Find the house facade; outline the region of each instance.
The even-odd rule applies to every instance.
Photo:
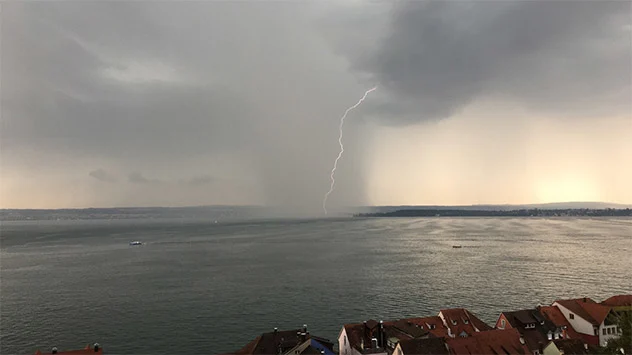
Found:
[[[616,316],[612,312],[611,307],[597,303],[593,300],[589,298],[579,298],[581,299],[559,300],[554,302],[552,305],[558,308],[574,329],[577,332],[583,335],[585,342],[591,345],[605,346],[610,339],[618,338],[620,331],[617,326]]]

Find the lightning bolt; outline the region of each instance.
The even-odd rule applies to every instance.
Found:
[[[340,160],[344,152],[343,137],[343,131],[344,123],[345,119],[350,111],[358,107],[366,98],[368,94],[377,89],[377,87],[373,87],[365,92],[361,99],[354,105],[348,108],[344,113],[340,120],[339,131],[339,136],[338,140],[340,148],[338,155],[334,162],[333,167],[331,171],[330,178],[331,182],[329,191],[324,195],[322,208],[327,215],[327,210],[326,206],[329,195],[333,192],[335,185],[335,174],[339,160]]]

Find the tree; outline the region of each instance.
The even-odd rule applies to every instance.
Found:
[[[618,328],[620,329],[621,333],[619,338],[610,340],[604,349],[604,354],[615,354],[622,355],[621,349],[624,354],[632,354],[632,312],[628,311],[626,312],[622,312],[618,319]]]

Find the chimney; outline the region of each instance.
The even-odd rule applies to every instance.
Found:
[[[587,297],[584,297],[583,300],[584,303],[588,302],[587,301]]]
[[[98,343],[94,343],[93,347],[94,351],[95,352],[99,352],[100,346]]]
[[[53,354],[57,354],[58,350],[57,347],[53,347],[51,353]]]
[[[385,337],[384,330],[383,321],[381,320],[379,321],[378,342],[378,347],[384,347],[384,335]]]

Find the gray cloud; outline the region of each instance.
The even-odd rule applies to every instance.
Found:
[[[203,186],[208,185],[214,182],[218,181],[218,179],[212,176],[208,175],[200,175],[202,176],[191,177],[193,178],[182,180],[180,180],[180,183],[184,185],[197,187],[198,186]]]
[[[117,179],[112,175],[103,169],[99,168],[99,169],[89,172],[89,176],[94,178],[100,181],[112,183],[117,182]]]
[[[514,101],[533,109],[556,113],[563,117],[621,111],[630,94],[629,3],[595,2],[568,3],[559,1],[477,2],[399,2],[392,10],[386,5],[349,5],[361,18],[351,17],[336,4],[277,2],[195,2],[173,3],[116,2],[13,2],[2,5],[2,127],[0,131],[3,171],[19,166],[21,174],[33,174],[28,166],[43,166],[59,177],[85,175],[85,164],[116,167],[119,172],[139,171],[160,178],[161,184],[139,173],[130,174],[124,195],[125,203],[204,204],[202,199],[283,205],[292,209],[320,209],[322,196],[329,186],[329,172],[337,152],[338,118],[371,85],[378,83],[380,90],[349,116],[345,130],[345,154],[337,172],[337,185],[331,205],[366,203],[367,161],[371,159],[369,128],[362,125],[368,112],[390,124],[448,117],[471,102],[487,98]],[[103,191],[92,191],[95,205],[100,201],[117,202]],[[323,24],[323,18],[334,19],[339,25]]]
[[[336,152],[337,121],[340,115],[362,92],[354,77],[345,73],[344,63],[330,53],[329,46],[310,23],[315,5],[236,3],[57,3],[14,3],[3,5],[2,98],[3,118],[8,128],[0,133],[3,151],[15,152],[15,161],[24,152],[38,151],[45,153],[31,159],[45,159],[45,155],[54,155],[77,161],[101,161],[114,164],[124,171],[141,171],[161,177],[162,181],[175,181],[184,174],[195,176],[206,174],[239,180],[246,173],[251,184],[261,190],[258,199],[252,202],[319,209],[321,197],[328,187],[328,170]],[[339,201],[361,203],[363,185],[355,182],[362,170],[361,148],[361,140],[349,135],[347,165],[341,171]],[[200,178],[188,181],[189,185],[205,186],[222,194],[221,187]],[[138,173],[127,179],[140,186],[150,180]],[[143,189],[135,195],[141,201],[151,190]],[[236,200],[245,201],[249,196],[239,196]],[[163,166],[172,167],[165,173]]]
[[[160,180],[156,179],[151,179],[147,178],[140,173],[138,172],[133,172],[128,175],[128,182],[132,183],[133,184],[158,184],[162,183]]]
[[[464,1],[407,1],[394,8],[388,33],[371,52],[363,51],[359,56],[351,49],[345,53],[351,60],[355,69],[368,75],[381,86],[382,101],[368,103],[380,118],[390,118],[388,122],[402,123],[450,117],[475,100],[491,98],[516,101],[533,111],[576,117],[628,112],[632,77],[630,63],[632,59],[630,36],[630,2],[618,1]]]

